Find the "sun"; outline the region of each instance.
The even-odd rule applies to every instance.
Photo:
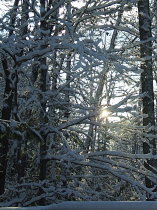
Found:
[[[108,117],[110,117],[108,116],[112,113],[111,112],[104,108],[100,110],[100,119],[106,119]]]
[[[102,110],[100,114],[101,118],[105,118],[109,116],[110,114],[110,112],[106,110]]]

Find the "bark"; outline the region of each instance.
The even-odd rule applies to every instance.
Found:
[[[10,120],[12,111],[14,97],[15,95],[15,90],[13,85],[14,81],[13,80],[15,75],[10,72],[8,68],[8,64],[7,59],[4,54],[1,59],[2,59],[2,65],[4,70],[5,78],[5,86],[4,99],[4,103],[2,111],[2,119],[5,120]],[[1,140],[0,149],[0,186],[0,194],[3,194],[5,189],[6,172],[8,159],[7,160],[7,156],[9,148],[9,134],[5,134],[7,135],[2,136]]]
[[[47,143],[46,136],[44,136],[44,129],[46,121],[46,103],[43,95],[41,95],[40,101],[41,99],[41,105],[42,109],[40,113],[41,130],[40,133],[42,135],[43,139],[44,140],[40,142],[40,157],[46,155],[47,149]],[[39,60],[40,64],[39,67],[39,89],[41,90],[41,94],[43,94],[46,90],[47,82],[47,64],[46,57],[41,57]],[[47,173],[47,161],[46,161],[41,158],[40,161],[40,165],[39,180],[42,181],[46,179]],[[45,0],[40,0],[40,14],[42,18],[46,13],[46,9]],[[47,29],[47,23],[45,19],[43,20],[41,20],[40,25],[41,33],[41,37],[44,38],[45,35],[41,32],[45,30]],[[39,205],[45,205],[45,200],[46,199],[42,198],[39,203]],[[40,194],[44,193],[42,189],[41,188],[39,192]],[[46,46],[41,46],[42,49],[46,48],[48,46],[44,45]]]
[[[41,91],[42,95],[40,99],[41,101],[41,107],[42,107],[40,119],[41,123],[41,132],[40,132],[42,136],[44,141],[42,142],[40,142],[40,158],[41,156],[40,163],[40,169],[39,178],[41,181],[46,179],[47,177],[47,161],[46,161],[42,158],[47,152],[47,146],[48,144],[47,135],[45,135],[44,130],[45,125],[47,122],[47,117],[46,102],[43,94],[47,89],[47,76],[48,72],[47,65],[47,61],[46,57],[41,57],[39,60],[39,66],[37,71],[36,72],[38,71],[39,83],[39,88]],[[40,0],[40,14],[41,18],[44,17],[40,22],[41,36],[42,39],[47,38],[45,37],[51,35],[49,34],[41,33],[43,32],[50,29],[51,33],[53,29],[54,25],[49,26],[49,19],[52,18],[58,14],[58,9],[51,14],[51,13],[45,17],[45,16],[51,9],[51,7],[55,7],[55,3],[56,4],[58,3],[54,1],[49,1],[47,5],[45,1],[46,0]],[[41,47],[42,49],[46,49],[47,47],[47,45],[42,45]],[[40,203],[42,206],[44,203],[44,199],[42,199]],[[42,192],[43,191],[39,192],[42,193]]]
[[[16,67],[12,70],[8,64],[8,59],[6,54],[2,52],[1,60],[4,72],[5,78],[5,83],[4,100],[3,104],[4,103],[2,111],[2,119],[5,120],[9,120],[13,118],[18,121],[17,108],[17,89],[18,77]],[[0,155],[0,184],[1,182],[0,189],[0,194],[3,194],[5,190],[6,177],[7,169],[8,158],[9,146],[9,133],[8,133],[1,138]],[[9,32],[9,36],[13,35],[15,25],[17,9],[19,4],[19,0],[15,0],[14,3],[12,11],[11,9],[10,26],[11,28]]]
[[[141,75],[141,89],[142,93],[145,93],[145,96],[143,97],[142,104],[143,108],[142,110],[143,114],[147,114],[149,116],[145,118],[143,118],[143,125],[146,126],[154,126],[155,124],[154,100],[153,82],[152,61],[152,41],[150,40],[152,36],[151,29],[151,24],[150,11],[149,0],[139,0],[138,3],[139,24],[140,42],[141,40],[140,48],[141,58],[143,58],[143,60],[141,63],[141,70],[142,68],[143,72]],[[156,148],[155,139],[150,140],[149,138],[149,143],[145,142],[143,144],[143,153],[146,154],[152,152],[155,156],[156,152]],[[157,162],[152,159],[145,162],[145,167],[151,171],[150,166],[156,167],[156,163]],[[145,181],[145,183],[148,188],[150,188],[154,186],[154,182],[153,184],[146,176]],[[150,194],[149,196],[148,194],[146,199],[151,200]],[[150,132],[154,133],[154,129]],[[147,41],[143,43],[142,44],[143,41]]]
[[[10,27],[12,27],[12,28],[9,32],[9,36],[11,36],[13,34],[15,25],[16,17],[17,9],[19,4],[19,0],[15,0],[14,3],[13,10],[12,8],[11,14],[10,23]]]
[[[13,156],[10,161],[12,161],[14,165],[13,169],[14,167],[13,173],[10,177],[12,178],[13,176],[18,178],[15,178],[15,181],[19,183],[22,179],[23,176],[24,178],[26,167],[26,159],[23,158],[25,155],[21,149],[24,142],[21,140],[21,136],[19,136],[15,135],[14,139],[14,143],[15,141],[17,146],[13,155]],[[21,22],[21,28],[20,32],[21,38],[22,40],[26,40],[26,38],[28,30],[28,17],[29,19],[28,9],[29,7],[27,1],[22,1],[22,5]],[[15,101],[15,105],[16,109],[15,117],[16,121],[19,121],[18,114],[17,91],[17,82],[16,84],[16,88],[15,95],[16,97],[14,101]],[[24,54],[24,50],[22,50],[18,55],[18,56],[22,56]],[[15,68],[16,73],[17,75],[17,71]],[[25,143],[26,145],[26,142]]]
[[[22,10],[21,25],[21,34],[24,40],[26,37],[23,37],[27,35],[28,29],[28,22],[29,16],[28,11],[29,7],[27,1],[23,0],[22,5]]]

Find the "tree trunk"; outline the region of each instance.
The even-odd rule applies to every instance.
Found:
[[[11,116],[11,113],[13,109],[13,102],[15,95],[16,90],[15,89],[15,84],[16,82],[14,80],[15,75],[9,71],[6,55],[4,53],[1,57],[2,61],[2,65],[4,70],[5,78],[5,86],[4,99],[4,103],[2,111],[2,119],[5,120],[10,120]],[[3,194],[5,189],[6,172],[8,159],[7,156],[9,148],[8,143],[9,145],[9,135],[7,132],[6,135],[2,136],[1,140],[0,149],[0,188],[0,194]]]
[[[22,181],[21,180],[25,175],[26,167],[27,163],[26,156],[26,151],[23,151],[21,150],[22,144],[27,144],[27,142],[24,142],[18,138],[17,141],[17,152],[16,157],[17,159],[15,163],[17,167],[16,166],[17,170],[16,172],[17,174],[17,181],[18,183]],[[22,3],[21,26],[22,26],[20,34],[21,34],[22,40],[26,40],[26,38],[28,31],[28,26],[29,12],[28,10],[29,8],[28,4],[29,0],[25,1],[26,0],[23,0]],[[22,56],[24,53],[22,49],[19,56]],[[26,149],[25,145],[24,148]]]
[[[142,110],[143,114],[147,114],[149,116],[145,118],[143,118],[143,126],[154,126],[155,124],[154,100],[153,82],[152,61],[152,43],[151,39],[152,35],[151,30],[151,22],[150,11],[149,0],[139,0],[138,3],[139,24],[140,42],[141,40],[140,48],[141,58],[143,58],[143,60],[141,63],[141,68],[143,71],[141,75],[141,91],[146,95],[143,97],[142,104],[143,108]],[[155,155],[156,153],[156,148],[155,139],[151,139],[153,140],[149,140],[149,143],[145,142],[143,142],[143,153],[146,154],[150,153],[150,152]],[[150,166],[156,167],[156,162],[152,159],[145,162],[145,166],[149,171],[150,169],[151,171]],[[146,176],[145,181],[146,187],[150,188],[154,186],[154,183],[147,177]],[[148,194],[146,199],[151,200],[150,194],[149,196]],[[154,133],[154,130],[152,130],[151,133]]]
[[[40,142],[40,163],[39,180],[42,181],[46,179],[47,173],[47,161],[42,158],[45,154],[46,156],[47,148],[47,142],[46,137],[44,134],[44,129],[46,121],[46,101],[45,101],[43,93],[46,91],[47,83],[47,64],[46,57],[41,57],[39,60],[40,64],[39,65],[39,71],[38,69],[39,77],[39,88],[41,91],[41,95],[40,99],[42,111],[41,109],[40,114],[40,126],[41,128],[40,133],[43,138],[43,141]],[[40,0],[40,12],[41,18],[45,15],[46,11],[46,9],[45,0]],[[42,32],[45,30],[47,30],[47,24],[45,19],[43,20],[41,20],[40,25],[41,32],[41,36],[43,39],[45,35]],[[42,198],[39,203],[39,205],[45,205],[45,200],[46,199]],[[41,188],[39,192],[40,194],[44,193],[42,189]],[[44,47],[44,45],[40,47],[43,49],[47,47],[46,44]]]
[[[10,29],[9,34],[10,37],[12,35],[14,31],[14,27],[16,27],[14,25],[16,20],[16,16],[17,8],[19,4],[19,0],[15,0],[14,3],[13,10],[12,8],[11,14],[10,23],[10,27],[12,27],[12,29]]]
[[[2,53],[1,58],[1,60],[5,76],[5,84],[4,99],[4,103],[2,111],[2,119],[5,120],[10,120],[11,118],[11,113],[14,118],[16,121],[17,119],[17,89],[18,77],[16,68],[12,73],[8,64],[7,55],[4,53]],[[7,154],[8,156],[9,148],[9,135],[8,133],[1,138],[0,151],[0,195],[4,193],[5,189],[6,176],[8,159]],[[11,36],[13,34],[14,30],[14,24],[15,26],[17,8],[19,3],[19,0],[15,0],[14,3],[12,11],[11,9],[10,25],[9,36]]]

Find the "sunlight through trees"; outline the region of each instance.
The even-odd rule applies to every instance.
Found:
[[[32,206],[47,205],[67,201],[157,201],[157,185],[156,124],[157,113],[156,74],[157,58],[156,60],[157,5],[155,0],[82,0],[78,1],[72,0],[10,0],[1,0],[0,29],[0,157],[0,206]]]

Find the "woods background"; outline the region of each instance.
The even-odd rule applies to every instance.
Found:
[[[157,200],[157,187],[156,122],[156,90],[157,74],[156,69],[157,53],[157,38],[157,0],[151,0],[57,0],[19,0],[9,1],[1,0],[0,37],[0,172],[0,206],[21,206],[44,205],[69,200],[78,201],[101,200],[105,201],[134,200]]]

